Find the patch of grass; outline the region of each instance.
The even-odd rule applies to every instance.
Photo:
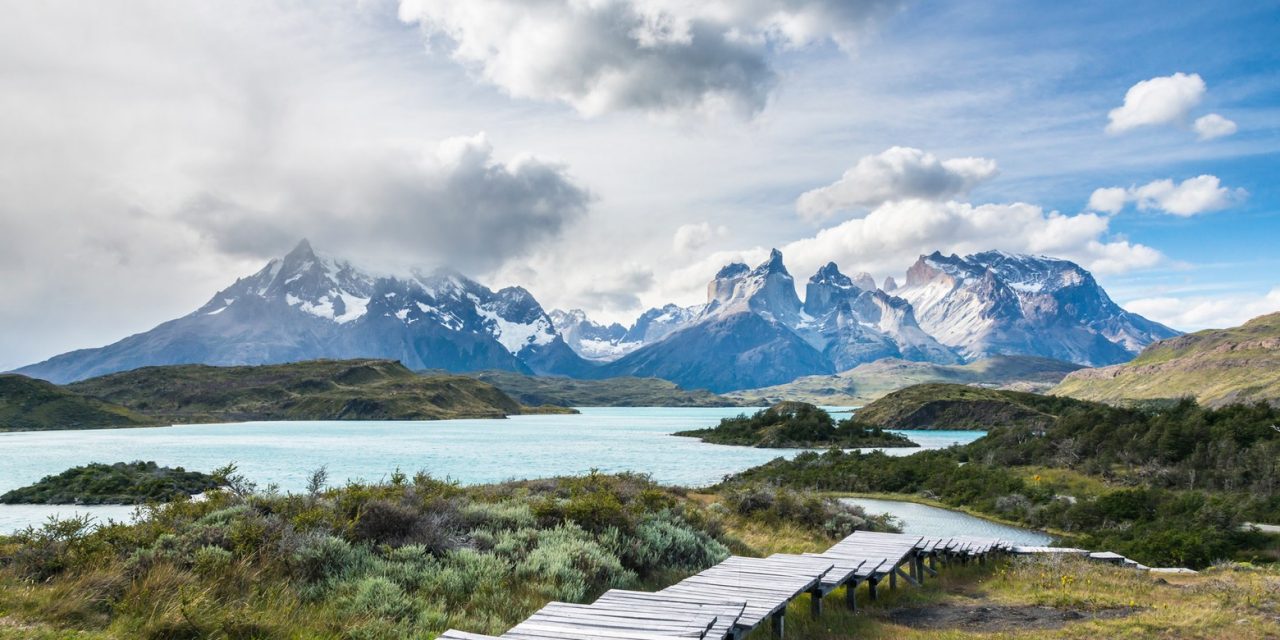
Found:
[[[89,379],[68,385],[65,389],[111,402],[166,423],[189,423],[272,420],[426,420],[460,418],[498,418],[526,412],[572,412],[563,408],[530,409],[489,384],[460,375],[419,375],[393,360],[319,360],[276,365],[222,367],[202,365],[151,366]]]
[[[469,375],[493,385],[522,403],[528,405],[549,405],[565,407],[712,407],[753,406],[702,389],[686,390],[671,382],[656,378],[621,377],[592,380],[539,376],[530,376],[504,371],[481,371]]]

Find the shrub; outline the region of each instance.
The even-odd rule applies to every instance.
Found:
[[[694,529],[679,515],[671,511],[665,511],[643,521],[633,534],[626,535],[617,530],[612,530],[606,539],[611,549],[620,559],[624,566],[642,576],[649,576],[661,570],[698,571],[718,563],[730,555],[729,550],[722,544],[704,532]]]
[[[231,564],[232,558],[231,552],[216,546],[203,546],[195,552],[193,560],[193,571],[199,575],[206,577],[216,577],[221,573]]]
[[[355,540],[398,546],[409,544],[423,545],[433,553],[441,554],[460,545],[460,522],[451,505],[443,501],[436,502],[431,510],[424,513],[412,507],[385,500],[376,500],[365,504],[353,529]]]
[[[635,574],[623,567],[621,561],[597,542],[580,527],[573,524],[565,524],[549,530],[540,530],[533,533],[521,532],[526,540],[531,540],[535,543],[516,564],[514,572],[516,578],[529,581],[535,589],[551,599],[575,602],[582,601],[590,594],[600,593],[609,588],[627,586],[635,580]]]
[[[417,607],[412,598],[396,583],[384,577],[374,576],[359,579],[354,586],[353,593],[342,602],[342,608],[357,616],[373,616],[393,621],[410,620],[416,615]]]

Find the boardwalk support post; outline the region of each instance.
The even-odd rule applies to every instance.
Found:
[[[784,638],[785,626],[785,608],[784,608],[774,613],[771,617],[771,623],[773,635],[780,640]]]
[[[889,576],[889,585],[891,590],[896,590],[897,586],[897,574],[899,570],[897,566],[895,566],[890,569]]]
[[[820,589],[815,588],[809,592],[810,597],[811,611],[812,617],[817,618],[821,616],[823,608],[823,597]]]
[[[857,586],[857,581],[853,580],[846,584],[846,590],[845,599],[846,605],[850,611],[856,612],[857,610],[856,592]]]
[[[871,601],[875,601],[878,599],[877,588],[878,579],[874,577],[868,579],[868,584],[869,598]]]

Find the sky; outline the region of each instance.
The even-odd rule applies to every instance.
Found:
[[[1280,307],[1280,5],[1274,2],[912,2],[892,0],[441,0],[0,2],[0,370],[107,343],[193,311],[221,289],[307,238],[318,251],[384,271],[451,265],[494,287],[526,286],[546,308],[581,308],[597,319],[627,323],[649,306],[703,302],[707,280],[726,262],[758,262],[777,246],[800,285],[823,263],[899,279],[920,254],[1001,250],[1069,258],[1089,268],[1122,306],[1181,330],[1230,326]]]

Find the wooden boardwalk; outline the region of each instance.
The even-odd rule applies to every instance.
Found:
[[[808,593],[814,616],[822,613],[822,598],[845,586],[847,606],[856,608],[856,587],[866,582],[870,600],[877,598],[877,586],[887,581],[890,588],[896,588],[899,578],[912,585],[922,585],[927,577],[938,575],[938,562],[979,562],[998,554],[1033,555],[1071,555],[1143,570],[1148,568],[1118,554],[1067,548],[1022,546],[1000,539],[963,536],[939,537],[857,531],[821,554],[776,554],[766,558],[732,556],[721,563],[654,593],[616,589],[608,591],[590,605],[552,602],[499,637],[450,630],[438,637],[442,640],[644,640],[738,640],[768,620],[776,637],[783,638],[787,606]],[[1150,569],[1169,572],[1190,570]]]

